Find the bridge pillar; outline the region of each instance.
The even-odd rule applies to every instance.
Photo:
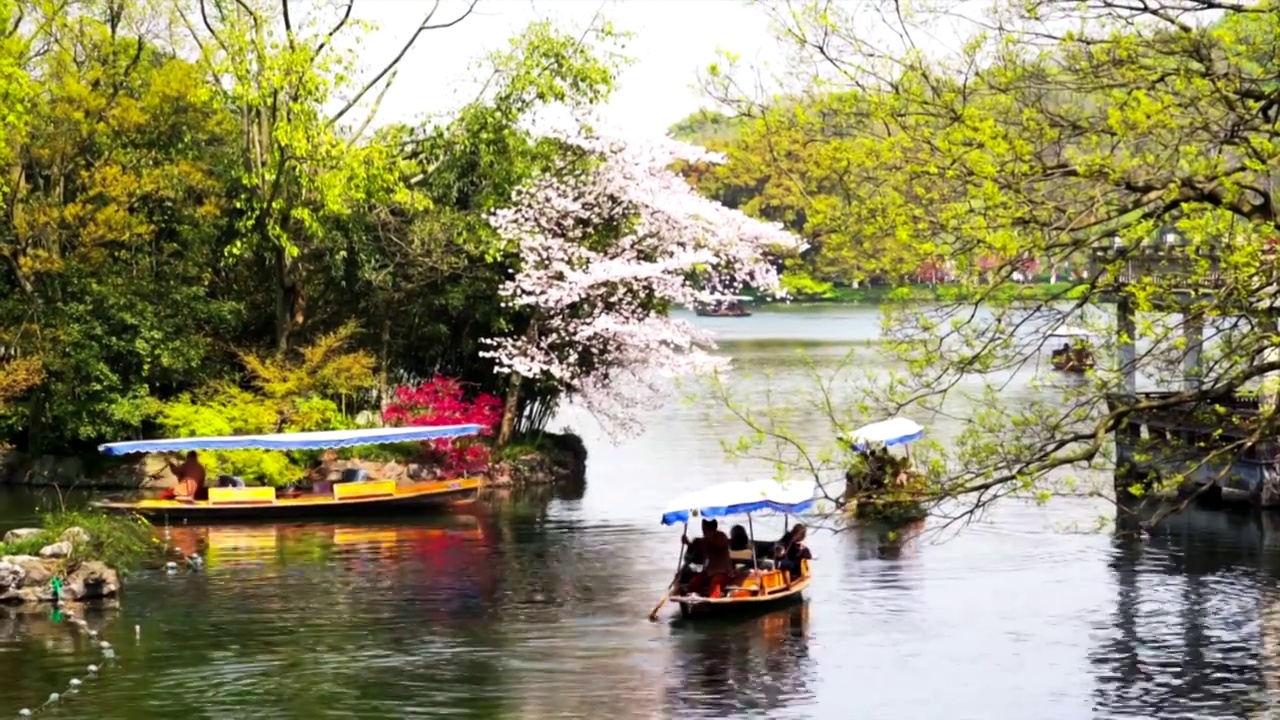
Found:
[[[1117,301],[1117,371],[1123,375],[1124,380],[1123,385],[1125,393],[1131,396],[1136,394],[1136,355],[1135,344],[1136,328],[1135,311],[1131,298],[1123,294]]]
[[[1182,330],[1185,341],[1185,348],[1182,359],[1183,388],[1187,391],[1193,391],[1200,388],[1203,378],[1202,355],[1204,336],[1204,324],[1203,317],[1193,314],[1189,311],[1184,311],[1182,318]]]

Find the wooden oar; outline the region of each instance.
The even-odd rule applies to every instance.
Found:
[[[649,618],[650,621],[655,621],[662,607],[670,597],[672,592],[676,587],[679,580],[680,574],[683,564],[683,558],[686,546],[682,540],[676,571],[672,581],[667,590],[650,613]],[[684,524],[684,530],[681,537],[687,537],[687,530],[688,524],[686,520]]]
[[[649,615],[649,621],[656,621],[659,613],[662,607],[668,600],[672,592],[672,588],[669,588],[660,599]]]

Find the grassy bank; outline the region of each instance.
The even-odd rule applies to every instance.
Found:
[[[42,547],[59,542],[65,532],[72,528],[81,528],[87,535],[89,540],[72,543],[72,553],[68,559],[74,562],[99,561],[118,571],[125,572],[139,568],[149,560],[158,559],[163,551],[162,545],[157,540],[153,526],[138,516],[124,516],[82,511],[58,511],[44,515],[39,524],[40,533],[9,543],[0,542],[0,557],[16,555],[37,555]]]
[[[1039,302],[1070,298],[1077,292],[1083,292],[1083,287],[1074,290],[1076,283],[1060,282],[1056,283],[1008,283],[999,286],[979,288],[954,285],[878,285],[855,288],[825,284],[812,288],[789,288],[789,302],[875,305],[893,303],[964,302],[983,298],[991,302]],[[766,304],[772,301],[761,298],[759,303]]]

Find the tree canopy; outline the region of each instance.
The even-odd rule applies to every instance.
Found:
[[[697,195],[658,159],[704,155],[639,143],[623,163],[611,148],[535,132],[538,122],[565,110],[581,118],[610,97],[622,65],[622,34],[598,17],[575,33],[536,21],[485,59],[479,95],[442,123],[377,123],[375,114],[405,55],[420,38],[464,21],[475,2],[453,17],[430,2],[388,65],[363,69],[355,50],[370,28],[352,19],[354,1],[301,5],[290,0],[0,0],[0,98],[4,98],[0,168],[0,442],[33,452],[74,451],[107,439],[154,433],[258,432],[349,425],[363,411],[384,411],[397,386],[440,381],[472,397],[505,397],[501,441],[545,425],[561,398],[611,384],[662,345],[678,355],[690,345],[677,332],[633,337],[600,324],[631,306],[657,328],[670,305],[699,293],[735,290],[741,275],[764,290],[774,277],[752,235],[777,231]],[[562,240],[569,286],[590,267],[630,269],[631,279],[598,272],[596,290],[564,307],[522,302],[512,283],[534,276],[542,259],[529,232],[538,221],[550,223],[534,233]],[[555,323],[572,320],[602,331],[557,348],[562,377],[521,371],[515,351],[573,338]],[[279,465],[249,470],[261,457],[227,461],[252,476],[277,480],[294,469]],[[583,233],[563,227],[575,192]]]
[[[352,2],[298,9],[284,0],[191,0],[167,5],[130,0],[5,0],[0,3],[0,133],[0,165],[0,439],[32,451],[62,451],[157,430],[164,402],[224,384],[255,387],[245,358],[275,356],[282,362],[302,362],[302,349],[342,329],[350,350],[371,356],[380,387],[350,401],[375,408],[391,384],[444,373],[480,390],[500,391],[504,381],[480,353],[482,338],[502,335],[520,322],[520,313],[499,303],[497,290],[518,263],[518,252],[490,229],[486,214],[510,202],[514,188],[554,162],[556,148],[528,132],[529,117],[548,105],[587,106],[607,99],[622,59],[612,48],[620,35],[604,22],[573,35],[536,22],[487,59],[485,91],[447,122],[418,126],[378,124],[372,117],[397,65],[362,71],[351,49],[369,29],[351,19]],[[403,49],[462,20],[429,4]]]
[[[724,177],[755,189],[745,208],[763,217],[777,217],[772,196],[822,242],[820,263],[847,263],[859,272],[932,258],[944,258],[971,303],[886,309],[884,353],[900,368],[888,382],[864,389],[863,412],[880,416],[905,410],[947,412],[949,399],[968,394],[979,409],[937,467],[940,494],[981,496],[1060,491],[1063,471],[1111,464],[1110,433],[1140,414],[1178,408],[1197,413],[1209,401],[1248,391],[1280,366],[1272,356],[1278,338],[1267,300],[1277,280],[1271,247],[1276,234],[1274,177],[1280,166],[1279,8],[1275,4],[1182,0],[1146,2],[1037,0],[1001,3],[948,43],[933,32],[956,19],[958,4],[941,3],[908,15],[888,4],[792,3],[785,10],[764,3],[794,51],[795,69],[814,68],[788,98],[763,103],[741,91],[740,70],[725,64],[707,73],[708,90],[752,121],[735,142]],[[1082,383],[1037,383],[1031,396],[1008,401],[1001,393],[1013,376],[1031,371],[1045,338],[1065,317],[1101,332],[1100,367]],[[994,288],[1024,267],[1028,258],[1090,268],[1081,287],[1043,304],[992,303]],[[1217,428],[1205,458],[1233,458],[1277,431],[1274,407],[1266,403],[1252,419],[1201,424]],[[1195,377],[1180,377],[1194,348],[1181,328],[1200,325],[1213,337]],[[1115,302],[1138,312],[1135,328],[1116,327]],[[1129,371],[1146,387],[1169,390],[1164,396],[1135,395]]]

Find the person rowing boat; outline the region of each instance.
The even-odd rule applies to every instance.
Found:
[[[157,477],[167,469],[174,475],[177,481],[174,487],[164,492],[161,497],[167,499],[196,500],[204,487],[206,476],[205,468],[199,462],[197,452],[193,450],[188,452],[183,463],[179,464],[170,461],[166,462],[166,468],[152,475],[153,478]]]

